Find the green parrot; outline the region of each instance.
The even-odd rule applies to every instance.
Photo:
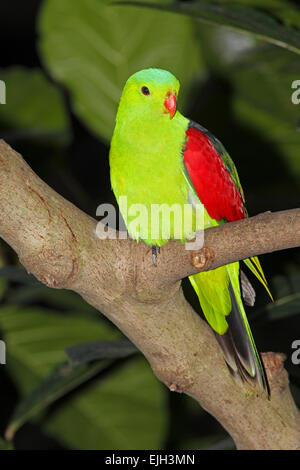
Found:
[[[243,192],[234,163],[219,140],[203,127],[182,115],[177,109],[177,100],[180,84],[174,75],[167,71],[156,68],[149,68],[136,73],[127,80],[121,96],[109,153],[111,182],[112,187],[130,236],[151,246],[155,265],[160,247],[170,239],[175,239],[186,243],[194,237],[196,231],[247,217]],[[188,277],[198,297],[202,310],[222,349],[225,361],[232,376],[240,383],[268,391],[266,376],[250,330],[242,300],[242,293],[247,304],[254,304],[255,293],[248,279],[239,269],[239,261],[210,271],[198,273]],[[243,260],[270,294],[265,277],[257,257]],[[169,216],[168,225],[165,219]]]

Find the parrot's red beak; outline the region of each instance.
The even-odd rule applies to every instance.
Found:
[[[164,113],[169,113],[170,115],[170,119],[172,119],[176,111],[177,104],[176,99],[176,93],[171,93],[173,92],[168,91],[164,102],[165,109]]]

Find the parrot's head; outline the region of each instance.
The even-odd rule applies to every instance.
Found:
[[[131,76],[126,83],[121,98],[119,110],[122,114],[122,108],[125,109],[128,117],[128,113],[133,113],[137,116],[149,119],[172,119],[176,113],[177,103],[177,98],[180,86],[179,82],[173,74],[164,70],[156,68],[148,68],[140,71]]]

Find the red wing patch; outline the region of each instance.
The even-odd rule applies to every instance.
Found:
[[[230,222],[242,219],[246,217],[244,206],[240,193],[236,187],[232,178],[229,172],[225,166],[221,157],[217,152],[210,140],[209,137],[196,128],[189,127],[186,132],[187,139],[183,155],[186,168],[191,181],[196,192],[200,200],[205,207],[210,217],[214,218],[218,221],[225,219]]]

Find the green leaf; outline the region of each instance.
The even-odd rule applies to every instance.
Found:
[[[165,435],[166,421],[165,392],[145,360],[132,360],[103,378],[86,383],[86,379],[93,377],[107,365],[107,361],[97,361],[90,364],[62,364],[65,360],[64,349],[82,341],[111,340],[118,336],[118,332],[102,322],[69,314],[57,314],[49,310],[22,308],[11,306],[0,309],[0,325],[6,345],[7,355],[7,371],[16,384],[23,401],[22,407],[18,409],[8,429],[9,438],[24,421],[34,416],[44,431],[52,435],[66,446],[76,449],[102,449],[159,448]],[[51,408],[51,413],[41,413],[45,406],[64,395],[63,403]],[[66,393],[83,382],[85,384],[71,394]],[[128,354],[134,352],[131,345],[130,350],[126,349]]]
[[[8,440],[12,440],[17,430],[27,421],[33,417],[39,412],[61,397],[88,380],[97,374],[107,366],[108,361],[102,361],[90,365],[86,364],[79,366],[65,362],[56,367],[52,373],[51,373],[34,388],[32,392],[22,400],[15,410],[6,429],[5,435]]]
[[[48,0],[43,3],[39,22],[40,40],[39,47],[41,56],[53,77],[63,83],[71,93],[71,102],[76,113],[93,132],[107,140],[111,138],[118,104],[123,86],[130,75],[141,69],[154,66],[170,70],[181,79],[182,90],[181,97],[184,103],[190,84],[200,75],[201,69],[199,55],[194,39],[192,24],[188,19],[163,12],[149,11],[145,14],[138,8],[124,8],[113,5],[109,1],[89,0]]]
[[[79,344],[66,348],[66,352],[71,362],[76,364],[80,364],[90,362],[95,360],[110,359],[122,358],[137,353],[138,349],[129,341],[125,339],[120,340],[106,341],[100,341],[88,342]]]
[[[291,0],[230,0],[230,2],[227,0],[216,0],[220,3],[227,3],[241,5],[248,7],[254,8],[267,13],[281,23],[290,26],[300,27],[300,11],[298,6]]]
[[[85,315],[91,315],[99,317],[99,312],[93,307],[85,302],[79,295],[72,291],[66,290],[54,290],[39,283],[36,285],[27,285],[12,289],[6,296],[6,302],[10,304],[21,304],[23,305],[33,303],[42,302],[49,307],[59,309],[65,309],[72,312],[73,314],[77,313],[81,313]]]
[[[40,69],[31,69],[18,66],[0,70],[0,79],[4,81],[6,86],[6,104],[0,105],[0,130],[2,138],[24,138],[55,139],[56,144],[64,145],[68,143],[70,138],[70,131],[69,122],[62,96],[58,89],[47,79]]]
[[[299,117],[299,107],[292,103],[291,97],[293,92],[292,83],[299,77],[300,71],[299,61],[295,61],[295,56],[287,51],[279,51],[272,47],[261,50],[255,50],[222,71],[229,77],[235,90],[235,94],[233,102],[233,110],[240,121],[249,127],[255,129],[262,139],[269,142],[284,159],[290,170],[292,175],[300,181],[300,161],[299,156],[300,134],[296,127]],[[260,167],[260,174],[269,174],[269,183],[271,183],[270,170]],[[280,182],[277,178],[274,188],[274,194],[278,193]],[[295,189],[287,187],[287,191]]]
[[[268,318],[271,320],[277,320],[288,317],[294,315],[300,315],[300,292],[297,293],[293,294],[281,298],[275,302],[267,305],[266,310],[268,314]]]
[[[275,296],[276,296],[276,300],[286,296],[291,294],[291,286],[290,279],[287,277],[282,275],[279,275],[272,277],[272,282],[271,286]]]
[[[17,407],[10,421],[6,430],[6,439],[11,440],[16,432],[24,423],[38,412],[100,372],[108,366],[112,361],[104,359],[117,359],[124,358],[136,353],[137,349],[127,340],[118,340],[108,341],[103,341],[87,342],[65,348],[71,362],[62,362],[43,380],[36,387]],[[88,363],[97,360],[91,364]]]
[[[154,376],[150,367],[142,357],[130,361],[103,379],[86,387],[83,392],[71,396],[66,405],[53,411],[45,424],[45,430],[57,438],[59,437],[63,443],[71,448],[91,450],[96,449],[115,449],[119,450],[130,449],[161,449],[165,439],[167,420],[166,396],[163,387]]]
[[[26,304],[36,302],[43,302],[47,304],[51,307],[61,308],[69,310],[73,312],[80,312],[91,315],[92,314],[99,316],[99,312],[93,307],[86,303],[79,295],[72,291],[66,290],[55,290],[47,287],[26,271],[23,267],[11,265],[0,268],[0,299],[1,297],[1,281],[7,280],[25,285],[12,289],[6,296],[6,302],[16,304]]]
[[[124,5],[140,6],[169,11],[189,16],[206,23],[222,25],[241,32],[251,34],[258,38],[290,50],[298,54],[300,53],[300,32],[295,28],[286,25],[289,24],[295,24],[300,25],[300,16],[298,8],[294,5],[290,4],[284,8],[281,2],[255,2],[254,6],[260,8],[252,8],[251,1],[241,3],[220,1],[212,2],[198,0],[194,2],[173,2],[166,5],[152,2],[146,5],[144,3],[135,1],[125,1]],[[282,25],[283,17],[286,24]],[[290,21],[293,16],[296,20]]]
[[[45,377],[51,372],[54,367],[66,359],[64,350],[70,346],[83,341],[107,340],[115,338],[119,335],[117,331],[106,325],[103,321],[87,318],[69,313],[59,314],[50,310],[38,308],[21,308],[16,306],[0,307],[0,327],[6,344],[7,366],[23,396],[27,394]]]
[[[20,426],[38,412],[78,386],[97,374],[107,366],[111,361],[104,359],[116,359],[123,358],[136,353],[137,349],[129,341],[125,340],[101,341],[96,341],[83,343],[67,347],[66,351],[71,362],[64,362],[60,364],[43,380],[36,387],[17,407],[10,421],[6,430],[6,438],[11,440]],[[90,364],[87,363],[98,360],[96,363]]]

